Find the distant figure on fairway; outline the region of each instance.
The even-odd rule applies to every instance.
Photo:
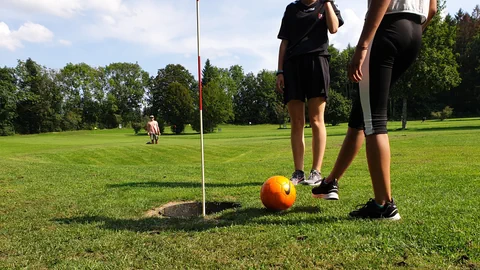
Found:
[[[359,151],[366,137],[366,152],[369,171],[374,193],[374,198],[350,213],[351,217],[362,218],[399,220],[400,216],[396,205],[391,195],[390,172],[390,146],[387,131],[387,109],[390,87],[412,64],[418,56],[421,46],[422,32],[429,23],[437,10],[437,0],[368,0],[368,9],[363,29],[348,69],[348,76],[351,81],[359,83],[359,92],[351,113],[347,133],[333,169],[329,176],[323,180],[320,186],[312,189],[312,197],[338,200],[338,181],[348,168]]]
[[[160,136],[160,129],[157,121],[154,120],[154,116],[152,115],[150,115],[150,120],[147,124],[147,131],[150,138],[152,144],[158,144],[159,134]]]
[[[301,184],[315,186],[319,185],[322,179],[321,171],[326,145],[327,136],[324,119],[324,115],[330,82],[329,63],[329,54],[328,49],[329,45],[328,32],[332,34],[337,32],[338,28],[343,24],[343,20],[333,0],[297,0],[287,6],[283,17],[278,37],[282,41],[279,48],[278,67],[276,85],[276,90],[283,94],[284,102],[287,106],[291,122],[291,146],[295,170],[290,179],[294,185]],[[313,157],[312,166],[308,178],[305,177],[304,166],[305,141],[304,137],[305,117],[305,100],[308,104],[308,112],[312,134],[312,149]]]

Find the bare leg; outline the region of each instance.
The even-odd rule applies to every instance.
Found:
[[[378,204],[382,205],[386,202],[391,200],[390,170],[390,159],[391,161],[389,139],[388,134],[374,134],[366,137],[366,142],[367,160],[375,196],[375,200]]]
[[[347,134],[345,138],[338,156],[333,169],[329,175],[326,179],[327,183],[335,179],[340,179],[351,164],[354,159],[358,153],[363,143],[365,137],[363,130],[354,129],[349,127],[347,131]]]
[[[326,129],[324,121],[324,114],[326,103],[324,98],[319,97],[309,99],[308,104],[310,124],[312,129],[312,145],[313,161],[312,168],[320,172],[321,171],[326,145],[327,136]]]
[[[287,105],[290,116],[291,124],[291,144],[294,162],[295,170],[303,170],[304,166],[304,155],[305,149],[304,136],[305,114],[305,105],[302,101],[296,100],[291,100]]]

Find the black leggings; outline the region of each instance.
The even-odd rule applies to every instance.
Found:
[[[407,70],[417,57],[421,47],[421,41],[422,31],[420,22],[421,20],[420,16],[408,13],[398,13],[394,14],[385,15],[368,50],[367,55],[362,67],[363,77],[359,84],[359,94],[354,103],[350,117],[349,127],[364,130],[366,136],[374,134],[387,134],[387,110],[389,91],[392,84]]]

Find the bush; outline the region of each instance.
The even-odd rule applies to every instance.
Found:
[[[326,107],[325,118],[325,122],[330,124],[333,126],[337,125],[341,122],[345,122],[349,120],[348,119],[351,109],[351,101],[347,99],[341,94],[333,90],[330,90],[329,94]]]
[[[446,119],[451,117],[453,114],[453,108],[446,106],[442,111],[432,112],[431,114],[432,118],[436,119],[440,119],[442,121]]]
[[[133,124],[132,122],[132,127],[134,130],[135,134],[138,134],[140,131],[144,126],[144,124],[143,123],[135,122]]]
[[[184,124],[180,124],[178,125],[173,125],[170,127],[172,132],[176,134],[180,134],[185,131],[185,126]]]
[[[5,136],[14,135],[15,133],[15,131],[13,125],[10,124],[0,123],[0,136]]]

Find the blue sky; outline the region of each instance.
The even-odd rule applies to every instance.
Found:
[[[67,63],[79,63],[84,62],[92,66],[104,66],[114,62],[137,62],[152,75],[168,64],[180,64],[186,67],[196,78],[197,68],[195,0],[0,0],[0,66],[15,66],[18,59],[24,60],[30,57],[42,65],[52,68],[62,68]],[[200,0],[201,31],[201,52],[202,62],[209,58],[213,65],[227,68],[235,64],[242,65],[245,71],[257,73],[260,69],[276,70],[277,57],[279,41],[276,37],[279,29],[281,19],[286,6],[292,0]],[[362,29],[367,0],[340,0],[336,2],[345,20],[345,25],[339,29],[337,34],[330,36],[330,43],[342,51],[349,43],[355,45]],[[447,12],[453,14],[461,8],[468,12],[472,11],[476,3],[472,0],[453,1],[449,0],[447,4]]]

